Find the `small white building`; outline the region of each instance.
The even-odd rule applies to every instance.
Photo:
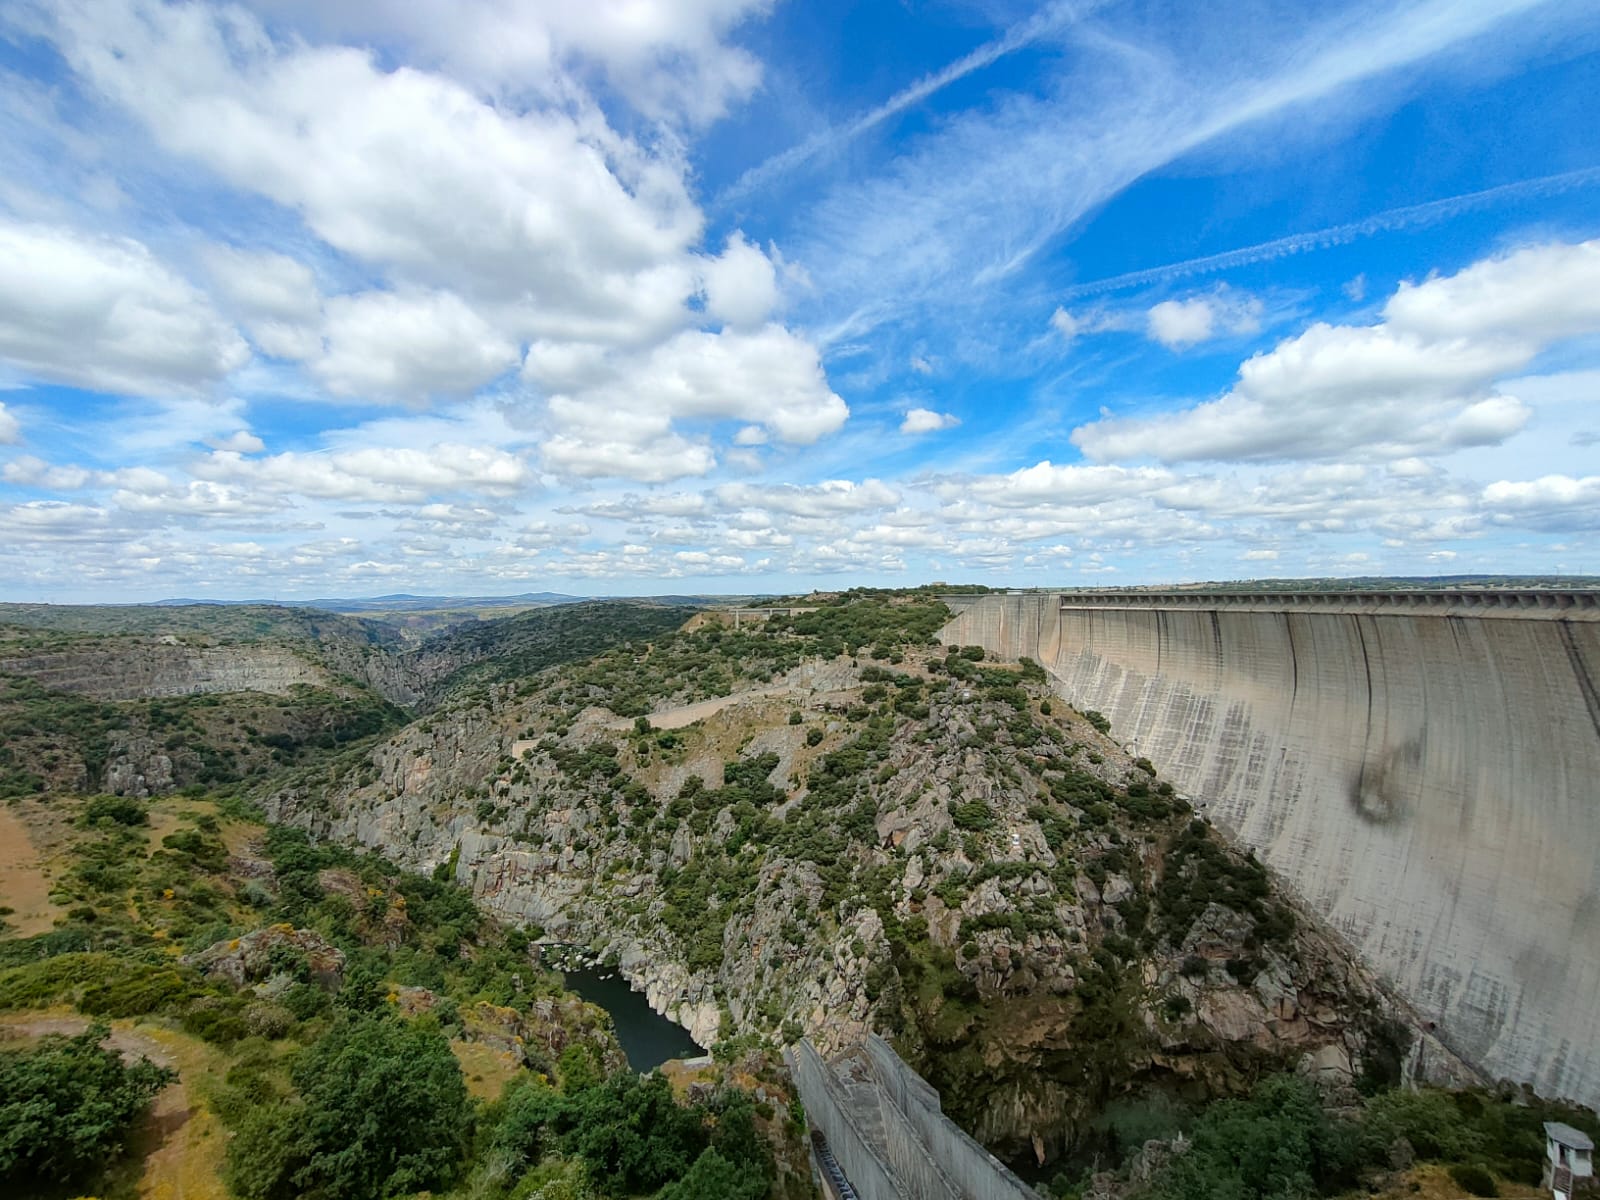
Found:
[[[1547,1161],[1544,1174],[1544,1184],[1551,1189],[1554,1200],[1572,1200],[1575,1190],[1589,1191],[1589,1187],[1584,1184],[1593,1177],[1593,1140],[1581,1131],[1560,1122],[1545,1122],[1544,1127],[1547,1137]]]

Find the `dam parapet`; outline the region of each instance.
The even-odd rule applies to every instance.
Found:
[[[1600,591],[1472,588],[1354,591],[1085,590],[988,594],[959,611],[939,635],[946,644],[979,645],[998,658],[1032,657],[1052,675],[1054,690],[1077,708],[1104,713],[1116,737],[1205,807],[1207,815],[1251,848],[1436,1029],[1444,1044],[1487,1076],[1529,1083],[1544,1094],[1600,1104],[1600,800]]]
[[[1294,613],[1427,615],[1481,619],[1505,618],[1600,622],[1600,591],[1555,589],[1482,589],[1441,590],[1427,589],[1370,591],[1236,592],[1113,590],[1057,592],[1062,608],[1126,609],[1130,610],[1196,608],[1211,611],[1242,611]]]

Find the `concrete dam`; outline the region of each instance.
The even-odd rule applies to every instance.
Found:
[[[1151,762],[1221,828],[1249,847],[1412,1005],[1451,1049],[1485,1074],[1600,1107],[1600,592],[1487,590],[1310,593],[1038,592],[947,598],[956,615],[939,635],[947,644],[978,645],[1000,658],[1032,657],[1052,675],[1055,691],[1080,710],[1098,710],[1110,719],[1112,736]]]
[[[845,1200],[1036,1200],[1037,1194],[943,1114],[937,1092],[906,1065],[886,1042],[873,1033],[861,1046],[827,1063],[807,1039],[785,1050],[785,1059],[804,1103],[809,1123],[821,1139],[813,1143],[822,1175],[830,1182],[826,1194]]]

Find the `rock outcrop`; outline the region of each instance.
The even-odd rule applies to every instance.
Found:
[[[333,682],[328,670],[287,648],[262,645],[195,646],[168,639],[117,639],[94,644],[81,650],[67,649],[0,658],[0,672],[28,677],[48,689],[110,701],[146,699],[230,692],[259,692],[286,696],[298,685],[328,686]]]
[[[1173,865],[1186,807],[1076,713],[1048,711],[1043,688],[998,671],[985,681],[951,682],[941,661],[913,657],[902,670],[871,675],[847,659],[808,664],[681,730],[643,735],[601,708],[559,720],[537,687],[497,687],[480,703],[440,709],[376,749],[365,771],[327,790],[287,790],[268,798],[269,817],[374,847],[417,872],[449,863],[485,909],[551,942],[580,944],[617,967],[656,1007],[708,1045],[729,1033],[757,1031],[842,1046],[871,1031],[895,1033],[905,1054],[947,1097],[947,1110],[987,1143],[1005,1150],[1061,1150],[1109,1089],[1174,1086],[1195,1094],[1227,1094],[1273,1063],[1344,1078],[1367,1067],[1370,1032],[1393,1011],[1378,987],[1336,942],[1263,902],[1213,903],[1176,916],[1161,881]],[[1262,869],[1224,852],[1200,824],[1186,835],[1266,894]]]

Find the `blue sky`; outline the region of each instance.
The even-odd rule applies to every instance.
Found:
[[[140,600],[178,595],[293,598],[384,593],[758,591],[948,579],[1032,586],[1285,576],[1600,571],[1600,12],[1569,0],[1178,4],[1117,0],[834,3],[763,0],[265,0],[242,6],[131,0],[15,0],[0,15],[0,555],[7,599]]]

